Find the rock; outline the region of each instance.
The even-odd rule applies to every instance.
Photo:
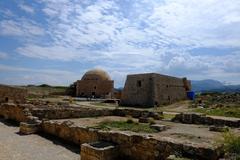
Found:
[[[62,124],[66,126],[71,126],[75,123],[74,122],[67,120],[69,121],[64,121]]]
[[[164,125],[158,124],[154,124],[150,126],[152,128],[157,130],[161,132],[162,131],[166,130],[168,128]]]
[[[151,117],[155,119],[156,120],[164,119],[163,118],[163,116],[158,113],[154,112],[150,112],[149,117]]]
[[[22,134],[26,134],[25,135],[36,133],[39,129],[39,125],[37,124],[30,124],[25,122],[21,122],[20,125],[20,131],[18,131]]]
[[[148,123],[149,122],[149,118],[147,117],[140,117],[138,121],[140,123]]]
[[[221,118],[210,116],[206,116],[205,114],[193,113],[180,113],[182,114],[177,114],[172,120],[173,122],[177,122],[189,124],[197,124],[214,125],[218,126],[222,125],[226,125],[224,126],[239,128],[240,126],[240,119],[236,118],[234,119],[230,119],[226,117]]]
[[[220,132],[224,132],[229,131],[229,128],[225,126],[210,126],[209,129],[209,131]]]

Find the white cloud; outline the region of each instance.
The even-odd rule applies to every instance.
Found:
[[[6,59],[8,56],[8,54],[4,52],[1,52],[0,50],[0,59]]]
[[[18,48],[17,51],[21,54],[29,57],[45,59],[56,60],[61,60],[66,61],[73,60],[80,57],[81,55],[81,53],[80,53],[74,49],[70,48],[68,48],[60,46],[51,46],[45,47],[32,44],[33,45],[26,45],[28,46]]]
[[[11,10],[4,8],[6,9],[3,9],[1,8],[0,12],[2,16],[6,17],[4,18],[14,17],[15,16]]]
[[[147,23],[150,25],[153,30],[157,30],[168,38],[173,39],[173,43],[180,45],[191,45],[203,47],[239,47],[240,45],[236,40],[240,39],[239,33],[240,31],[240,24],[238,18],[240,14],[240,1],[232,0],[221,2],[217,0],[207,0],[199,2],[198,0],[180,0],[182,1],[174,0],[165,1],[165,5],[154,6],[153,14],[147,19]],[[233,37],[230,35],[238,35],[238,36]]]
[[[30,6],[25,4],[21,4],[20,3],[19,8],[26,12],[33,14],[35,12],[33,8]]]
[[[40,8],[45,15],[46,24],[45,31],[38,24],[31,21],[21,21],[5,20],[0,22],[1,35],[16,35],[20,37],[26,37],[26,35],[37,37],[41,35],[47,35],[47,41],[43,41],[39,40],[28,42],[15,50],[22,55],[33,58],[37,58],[64,61],[78,61],[82,63],[109,69],[112,74],[122,80],[123,76],[128,73],[151,72],[158,72],[180,76],[201,77],[212,77],[213,74],[217,78],[224,79],[224,75],[234,75],[237,80],[239,65],[238,57],[239,52],[235,53],[231,51],[223,56],[216,54],[214,56],[209,53],[203,55],[190,53],[191,49],[206,48],[215,49],[228,48],[232,48],[237,51],[240,47],[240,1],[236,0],[231,0],[219,2],[219,0],[206,0],[202,1],[196,0],[157,0],[109,1],[101,0],[93,1],[59,0],[41,0],[43,8]]]
[[[24,19],[20,19],[18,20],[4,20],[0,21],[0,31],[1,29],[0,35],[18,36],[25,37],[25,38],[31,36],[41,36],[45,34],[43,29],[41,28],[36,24],[28,20]]]
[[[5,65],[0,64],[0,75],[2,74],[6,74],[6,72],[9,76],[1,78],[0,83],[9,84],[18,84],[18,85],[22,84],[26,85],[27,84],[39,84],[46,83],[52,85],[68,85],[78,79],[82,73],[77,74],[72,72],[63,70],[47,69],[34,69],[22,67],[20,67]]]

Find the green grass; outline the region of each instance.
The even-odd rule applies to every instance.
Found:
[[[93,127],[93,128],[98,129],[105,130],[118,129],[124,131],[140,132],[149,133],[154,133],[158,131],[154,129],[149,126],[149,124],[143,124],[135,122],[130,122],[130,123],[127,121],[104,121],[98,124],[98,125]]]
[[[231,132],[227,132],[223,134],[224,142],[223,140],[224,144],[224,147],[227,152],[239,154],[240,156],[240,136],[238,135],[236,135]]]
[[[223,133],[223,139],[219,140],[217,140],[217,144],[222,144],[224,149],[225,155],[226,157],[233,155],[236,160],[240,160],[240,135],[237,135],[230,131]]]
[[[235,106],[231,106],[231,107],[213,108],[198,108],[193,111],[197,112],[202,113],[209,115],[221,116],[232,117],[240,118],[240,107]]]
[[[173,114],[163,114],[163,119],[170,119],[170,120],[176,116]]]
[[[64,94],[67,88],[65,87],[59,86],[53,87],[55,86],[51,87],[53,86],[47,87],[31,86],[29,87],[25,87],[28,91],[28,93],[35,95],[47,95],[56,93],[60,94]]]

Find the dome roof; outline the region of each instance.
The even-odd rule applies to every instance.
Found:
[[[85,73],[82,78],[82,80],[111,80],[111,79],[107,72],[101,69],[92,69],[94,70],[90,70]]]

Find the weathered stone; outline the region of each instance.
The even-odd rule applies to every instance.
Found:
[[[161,132],[162,131],[163,131],[167,129],[166,125],[156,124],[151,125],[150,127],[155,129]]]
[[[147,117],[140,117],[138,121],[140,123],[149,123],[149,118]]]
[[[10,86],[4,85],[0,85],[0,103],[14,102],[15,103],[24,103],[26,101],[27,91],[28,90],[17,87]]]
[[[214,148],[205,148],[201,146],[189,144],[187,143],[185,144],[166,139],[167,140],[159,140],[149,137],[122,132],[103,131],[91,130],[87,128],[73,125],[69,126],[61,122],[47,121],[43,121],[42,126],[42,131],[59,137],[65,140],[79,144],[88,143],[98,141],[105,141],[112,142],[118,145],[120,159],[145,160],[149,159],[153,160],[166,159],[170,154],[176,151],[182,155],[187,155],[194,158],[201,159],[207,159],[216,160],[220,155],[219,150]]]
[[[155,73],[148,73],[144,74],[140,74],[128,75],[125,84],[124,88],[122,92],[122,95],[120,104],[124,106],[130,106],[151,107],[158,106],[164,104],[168,104],[181,100],[187,99],[187,96],[186,91],[190,90],[191,88],[191,82],[189,81],[185,78],[180,78],[172,77]]]
[[[22,134],[25,134],[26,135],[35,133],[39,131],[39,124],[32,124],[24,122],[21,122],[20,124],[20,128],[19,132]]]
[[[207,116],[203,114],[195,113],[180,113],[182,114],[177,114],[172,120],[172,121],[177,122],[185,123],[190,124],[203,124],[210,125],[225,126],[223,125],[230,127],[236,127],[236,128],[240,127],[240,119],[234,118],[236,119],[232,119],[227,117],[219,117]]]
[[[81,160],[116,160],[118,156],[118,148],[114,144],[107,142],[103,142],[99,141],[97,142],[89,143],[85,143],[81,145]]]
[[[96,98],[94,97],[100,98],[98,97],[105,98],[112,98],[114,85],[114,81],[112,80],[111,79],[107,72],[104,71],[99,69],[95,69],[87,72],[83,75],[82,79],[77,81],[76,84],[76,96],[81,97]]]
[[[209,129],[209,131],[221,132],[225,132],[229,130],[229,128],[225,126],[210,126]]]

